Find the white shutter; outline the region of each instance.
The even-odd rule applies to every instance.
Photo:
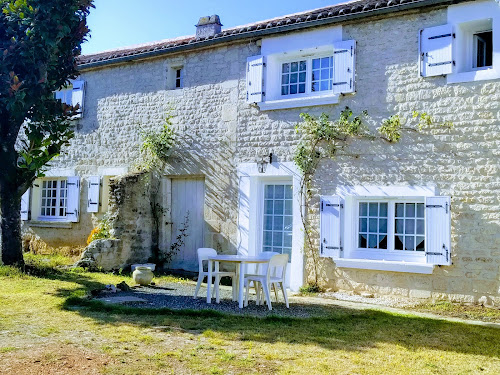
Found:
[[[75,222],[79,222],[80,194],[80,176],[70,176],[67,180],[67,203],[66,216],[68,221]]]
[[[83,117],[84,102],[85,82],[82,80],[74,80],[76,81],[72,81],[72,96],[71,105],[75,107],[77,103],[80,107],[79,111],[81,113],[75,117]]]
[[[341,238],[341,225],[343,205],[340,196],[322,196],[320,203],[320,256],[325,257],[340,258],[342,249]]]
[[[453,57],[453,43],[454,35],[452,25],[443,25],[435,27],[427,28],[420,31],[420,74],[424,77],[444,75],[452,73],[454,64]]]
[[[100,188],[101,180],[100,176],[92,176],[88,178],[88,193],[87,208],[87,212],[94,212],[94,213],[99,211],[99,202]]]
[[[349,40],[347,41],[334,42],[333,59],[333,94],[350,93],[355,92],[355,60],[356,40]]]
[[[246,79],[247,89],[247,103],[259,103],[264,101],[264,95],[265,97],[263,80],[264,76],[265,60],[265,56],[252,56],[247,58],[247,75]]]
[[[21,212],[20,210],[21,216],[21,220],[25,221],[29,220],[30,212],[30,193],[31,189],[29,187],[28,190],[22,195],[21,200]]]
[[[444,196],[439,196],[435,197],[426,197],[426,204],[425,218],[426,224],[426,232],[425,245],[426,249],[427,263],[439,265],[451,265],[451,222],[450,197]]]

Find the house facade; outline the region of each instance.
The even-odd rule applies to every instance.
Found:
[[[264,250],[290,254],[290,286],[294,291],[317,276],[320,284],[333,289],[474,302],[485,296],[489,303],[500,303],[500,160],[500,5],[495,1],[360,0],[222,31],[218,16],[199,20],[198,35],[81,57],[79,68],[82,75],[72,88],[73,99],[83,101],[83,116],[75,121],[75,139],[53,163],[44,178],[37,180],[23,201],[25,241],[50,246],[83,246],[90,231],[109,209],[110,188],[120,176],[132,172],[141,158],[141,131],[160,128],[168,115],[178,136],[176,151],[159,178],[157,193],[162,209],[159,234],[160,251],[167,251],[188,216],[188,238],[172,261],[172,268],[196,270],[196,247],[212,247],[223,253],[256,254]],[[405,123],[410,123],[413,111],[430,115],[434,124],[419,132],[406,131],[399,143],[355,139],[333,159],[322,160],[313,178],[308,199],[301,192],[302,173],[292,160],[300,138],[295,129],[302,112],[318,116],[326,112],[334,121],[346,106],[356,114],[367,111],[366,124],[374,133],[384,120],[397,115]],[[151,196],[132,189],[120,200],[143,199],[139,210],[131,210],[127,224],[146,246],[151,223],[141,220]],[[307,247],[302,217],[310,223],[313,249]],[[129,250],[116,267],[147,257],[147,252],[134,259]],[[453,128],[436,125],[451,121]]]

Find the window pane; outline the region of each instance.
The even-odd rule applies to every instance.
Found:
[[[290,74],[290,83],[297,83],[298,81],[298,74],[296,73],[292,74]]]
[[[307,67],[306,61],[300,61],[299,68],[300,71],[304,71],[308,68]]]
[[[395,206],[395,211],[396,217],[404,217],[404,203],[396,203]]]
[[[299,82],[305,82],[306,80],[306,72],[303,72],[299,73]]]
[[[291,72],[297,72],[298,70],[298,62],[292,62],[291,65]]]
[[[369,232],[373,233],[377,233],[378,231],[378,220],[376,219],[371,219],[370,217],[369,222]]]
[[[288,73],[290,70],[290,64],[288,63],[286,63],[282,65],[282,72],[284,73]]]
[[[292,207],[292,202],[291,200],[287,200],[285,201],[285,205],[284,214],[287,215],[291,215],[293,214]]]
[[[387,233],[387,219],[379,219],[379,233]]]
[[[283,216],[274,216],[274,221],[273,230],[283,230]]]
[[[272,232],[270,231],[264,231],[263,245],[266,246],[271,246],[272,244]]]
[[[271,252],[272,250],[272,248],[270,247],[263,247],[263,251],[266,252]]]
[[[285,216],[284,219],[284,229],[291,232],[292,231],[293,217],[291,216]]]
[[[424,237],[418,236],[416,238],[416,250],[419,251],[424,251],[425,249],[425,244]]]
[[[293,196],[293,190],[292,185],[286,185],[284,186],[285,194],[285,198],[287,199],[291,199]]]
[[[299,84],[299,93],[305,93],[305,84]]]
[[[264,229],[267,230],[272,230],[273,217],[269,215],[266,215],[264,218]]]
[[[388,213],[388,203],[380,203],[379,206],[380,211],[379,212],[379,216],[382,217],[387,217]]]
[[[313,59],[312,62],[312,68],[315,69],[319,69],[320,67],[320,59]]]
[[[320,86],[320,91],[325,91],[329,89],[329,81],[321,81]]]
[[[367,231],[367,219],[365,218],[360,218],[359,221],[359,231],[362,232],[366,233]]]
[[[405,246],[406,250],[414,251],[414,241],[415,237],[413,236],[405,236]]]
[[[277,199],[283,199],[284,197],[284,190],[285,186],[283,185],[274,185],[275,189],[274,190],[274,198]]]
[[[359,247],[361,248],[365,248],[367,247],[367,243],[366,238],[367,240],[367,235],[365,234],[359,234]]]
[[[290,94],[295,94],[297,93],[297,89],[298,89],[297,85],[291,85],[290,88]]]
[[[283,234],[283,232],[273,232],[273,246],[282,246]]]
[[[312,86],[312,91],[315,92],[319,91],[319,83],[317,82],[313,82],[311,88]]]
[[[377,240],[377,235],[374,235],[370,234],[368,238],[369,239],[368,243],[368,247],[371,248],[377,248],[378,241]]]
[[[417,206],[417,217],[423,218],[424,216],[424,204],[422,203],[418,203]]]
[[[413,219],[406,219],[405,222],[405,234],[414,234],[415,232],[415,220]]]
[[[425,232],[425,224],[424,220],[420,219],[418,220],[417,221],[417,226],[416,233],[418,234],[422,234],[422,236]]]
[[[265,190],[265,197],[266,199],[270,199],[273,198],[274,190],[274,185],[266,185]]]
[[[282,78],[282,84],[288,84],[289,82],[289,75],[287,74],[285,75],[283,75]]]
[[[276,215],[283,215],[284,207],[284,201],[282,200],[275,200],[274,203],[274,214]]]
[[[387,235],[381,235],[383,236],[379,236],[379,248],[382,249],[387,249]]]
[[[287,86],[283,86],[282,89],[282,95],[288,95],[289,93],[289,87]]]
[[[407,203],[406,206],[406,217],[415,217],[416,210],[415,209],[415,204],[411,203]]]
[[[272,214],[273,212],[273,201],[271,200],[265,200],[265,204],[264,211],[265,214]]]
[[[292,247],[292,234],[290,233],[286,233],[285,231],[284,235],[284,239],[283,246],[286,247]]]
[[[395,237],[395,243],[394,245],[396,250],[403,250],[403,246],[404,236],[400,235],[396,236]]]
[[[359,215],[362,216],[367,216],[367,203],[360,203],[359,206]]]
[[[372,216],[378,216],[378,203],[369,203],[369,215]]]

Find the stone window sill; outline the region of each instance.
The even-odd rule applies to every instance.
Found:
[[[495,68],[487,68],[489,69],[471,70],[473,71],[461,72],[447,75],[447,83],[450,84],[467,82],[471,82],[488,80],[492,80],[500,78],[500,72]]]
[[[342,268],[350,268],[363,269],[398,272],[428,274],[432,274],[434,266],[430,264],[409,262],[397,261],[374,260],[360,259],[346,259],[344,258],[340,259],[333,259],[337,267]]]
[[[33,221],[28,221],[24,223],[27,223],[30,227],[51,228],[56,228],[71,229],[72,227],[72,222],[56,221],[31,220]]]
[[[313,97],[306,97],[290,99],[283,99],[263,102],[258,104],[260,110],[264,111],[281,109],[298,108],[303,107],[324,105],[333,104],[337,104],[339,101],[339,95],[327,95],[329,96]]]

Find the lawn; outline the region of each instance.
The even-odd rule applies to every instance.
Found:
[[[466,374],[471,373],[500,374],[500,329],[397,314],[380,311],[354,310],[325,305],[323,316],[311,318],[256,317],[227,315],[211,311],[141,310],[137,308],[112,307],[80,299],[90,290],[109,283],[130,282],[130,277],[101,273],[53,270],[54,266],[65,262],[64,258],[42,259],[30,256],[31,276],[8,267],[0,267],[0,373],[23,374],[242,374],[252,373],[273,374]],[[172,281],[172,277],[156,279],[157,283]]]

